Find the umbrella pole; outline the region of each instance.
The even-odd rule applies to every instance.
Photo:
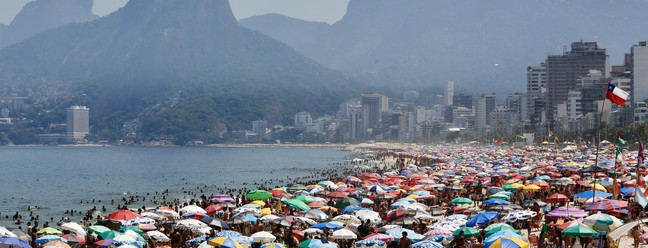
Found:
[[[596,146],[595,167],[598,168],[599,148],[600,148],[601,138],[600,132],[602,120],[603,113],[605,109],[605,104],[607,100],[603,98],[603,101],[600,116],[599,114],[599,119],[597,129],[598,142],[597,142]],[[593,200],[596,196],[596,179],[597,181],[596,171],[594,171],[594,175],[593,180],[594,178],[593,187]]]

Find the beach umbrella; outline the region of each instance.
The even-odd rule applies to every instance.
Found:
[[[49,243],[47,242],[58,240],[58,241],[67,242],[67,240],[59,236],[55,235],[46,235],[40,237],[35,240],[36,243],[40,244]]]
[[[491,199],[484,201],[484,203],[483,204],[487,206],[492,206],[505,205],[509,205],[512,203],[505,200],[499,199]]]
[[[617,210],[622,208],[625,206],[620,206],[617,201],[609,200],[601,200],[603,201],[593,202],[589,204],[585,207],[585,210],[590,211],[596,210],[607,211]]]
[[[507,190],[516,190],[519,188],[509,184],[506,185],[502,186],[502,189]]]
[[[501,237],[515,237],[523,240],[527,240],[524,237],[517,233],[513,231],[509,230],[502,230],[492,234],[484,239],[483,243],[492,243],[496,240]]]
[[[117,231],[124,232],[125,232],[129,230],[133,231],[139,234],[143,234],[144,232],[139,228],[135,226],[123,226]]]
[[[99,234],[99,238],[100,237],[103,239],[113,239],[118,236],[123,234],[120,232],[109,230],[107,231],[105,231]]]
[[[334,239],[356,239],[357,237],[357,235],[352,231],[350,229],[344,228],[345,229],[340,229],[333,232],[331,237]]]
[[[113,220],[118,220],[127,221],[138,217],[142,217],[139,214],[129,210],[119,210],[105,217]]]
[[[528,184],[530,185],[526,185],[522,187],[523,190],[528,191],[538,191],[542,188],[540,186],[533,184]]]
[[[440,243],[428,240],[424,240],[424,241],[417,242],[411,245],[410,244],[410,248],[445,248],[445,246]]]
[[[107,231],[110,231],[110,229],[104,226],[98,225],[92,225],[94,226],[90,226],[87,228],[91,233],[100,234]]]
[[[515,237],[499,237],[494,241],[490,243],[485,243],[485,247],[490,248],[527,248],[531,247],[529,243],[529,242],[526,241],[522,239]]]
[[[58,230],[51,227],[48,227],[41,229],[36,233],[39,234],[62,234],[62,232]]]
[[[336,248],[338,247],[337,243],[326,241],[328,240],[320,239],[310,239],[300,243],[297,248]]]
[[[327,194],[326,195],[327,197],[334,198],[347,198],[349,194],[345,192],[341,191],[334,191]]]
[[[464,237],[469,237],[476,236],[479,234],[479,230],[476,229],[471,227],[461,227],[453,232],[453,236],[458,237],[463,231]]]
[[[358,205],[350,205],[345,207],[344,207],[341,212],[342,213],[350,213],[355,211],[364,210],[371,210],[368,208],[362,207]]]
[[[68,231],[73,232],[81,236],[85,236],[87,232],[85,231],[84,227],[75,222],[67,222],[69,223],[65,223],[61,224],[61,230],[65,230]]]
[[[553,194],[547,198],[547,201],[552,202],[565,202],[569,201],[569,198],[562,194],[556,193],[554,194]]]
[[[610,231],[615,229],[623,225],[623,222],[619,219],[611,215],[602,213],[591,215],[583,219],[583,224],[593,228],[594,230],[601,231]]]
[[[386,234],[393,237],[395,241],[399,241],[402,237],[402,233],[405,232],[407,233],[407,237],[414,242],[417,242],[425,238],[425,236],[414,231],[410,229],[404,228],[392,228],[388,230],[384,233]]]
[[[58,240],[54,240],[49,242],[48,242],[42,245],[44,246],[41,247],[46,248],[71,248],[71,246],[67,244],[62,241]]]
[[[31,248],[31,246],[25,241],[16,237],[3,237],[1,238],[0,239],[0,248]]]
[[[317,201],[315,197],[308,195],[302,195],[292,198],[303,202],[305,203],[312,202],[313,202]]]
[[[0,237],[15,237],[13,238],[17,237],[17,235],[13,233],[14,232],[8,230],[8,229],[4,227],[0,227]]]
[[[489,196],[488,198],[491,199],[496,199],[509,200],[510,198],[509,196],[502,194],[497,193],[499,194],[494,194]]]
[[[150,232],[146,232],[147,236],[156,241],[161,242],[169,242],[170,240],[170,238],[165,234],[161,232],[157,231],[148,231]]]
[[[310,210],[310,207],[303,202],[295,199],[285,199],[287,200],[283,200],[283,202],[293,208],[296,208],[302,210]]]
[[[272,197],[272,193],[269,192],[265,190],[252,190],[246,194],[246,198],[248,199],[255,200],[264,200],[268,199]]]
[[[283,244],[279,243],[267,243],[262,245],[261,244],[260,248],[287,248],[287,246]]]
[[[309,189],[305,186],[301,184],[292,184],[286,189],[289,191],[295,192],[300,190],[305,191]]]
[[[227,202],[232,203],[236,202],[236,200],[230,196],[229,195],[225,195],[221,194],[219,195],[215,195],[210,198],[210,201],[214,202],[225,203]]]
[[[612,196],[612,194],[600,191],[588,190],[590,191],[586,191],[575,194],[572,196],[579,198],[589,198],[598,197],[607,198],[611,196]]]
[[[485,225],[498,218],[499,214],[496,212],[485,212],[477,215],[471,219],[467,222],[466,221],[466,226],[470,227],[477,226],[481,226]]]
[[[355,248],[386,248],[387,246],[387,244],[383,241],[379,240],[365,239],[366,240],[362,240],[354,242],[354,244],[353,244]]]
[[[595,230],[581,223],[577,223],[568,227],[560,233],[563,235],[576,237],[574,236],[583,237],[591,237],[598,234],[598,231]]]
[[[505,223],[495,223],[490,225],[484,229],[484,232],[486,236],[489,236],[494,233],[504,230],[510,230],[517,233],[521,233],[519,231],[509,225]]]
[[[568,217],[581,218],[586,217],[588,214],[584,211],[575,207],[559,207],[548,213],[547,216],[554,218],[570,218]]]
[[[467,198],[459,197],[460,198],[456,198],[451,201],[452,203],[457,204],[473,204],[473,201],[472,200]]]
[[[335,204],[335,207],[339,209],[343,209],[348,206],[353,205],[360,205],[360,203],[357,199],[349,197],[341,199]]]
[[[159,208],[161,209],[156,209],[155,212],[156,214],[160,214],[160,215],[172,218],[178,218],[180,217],[179,213],[178,213],[174,210],[170,208]]]
[[[15,236],[16,237],[22,240],[29,241],[27,242],[31,241],[31,237],[22,231],[23,230],[17,229],[15,229],[11,231]],[[12,236],[3,236],[6,237],[14,237]]]
[[[359,210],[355,212],[354,215],[360,219],[365,221],[369,221],[373,223],[380,223],[382,220],[379,213],[372,210]]]
[[[68,243],[77,243],[82,245],[86,243],[86,240],[84,236],[82,236],[75,234],[66,234],[61,237],[66,240],[67,240]]]
[[[310,226],[310,228],[314,228],[322,230],[326,232],[329,230],[336,230],[340,229],[344,227],[343,225],[340,225],[329,222],[322,222],[324,223],[320,223]]]
[[[355,224],[359,225],[361,224],[361,220],[357,217],[352,215],[344,214],[342,215],[338,215],[331,219],[334,221],[338,221],[343,223],[346,225]]]
[[[264,231],[260,231],[255,233],[250,236],[253,240],[255,242],[264,243],[271,242],[272,242],[277,239],[276,238],[272,233]]]
[[[606,187],[600,184],[589,184],[591,185],[587,185],[597,191],[607,192],[606,188],[604,188]]]
[[[364,237],[365,240],[379,240],[385,242],[390,242],[395,240],[394,236],[386,235],[388,234],[378,233],[373,233]]]
[[[185,219],[176,222],[175,227],[180,229],[191,230],[199,230],[204,228],[208,228],[208,225],[198,220],[192,219]]]
[[[322,211],[318,209],[312,209],[308,211],[307,211],[302,214],[302,217],[305,217],[310,219],[319,220],[324,220],[328,219],[328,215]]]
[[[196,205],[189,205],[180,209],[179,211],[182,216],[186,216],[198,213],[205,214],[208,212],[204,209]]]
[[[231,238],[229,237],[217,237],[208,241],[208,244],[215,247],[226,248],[243,248],[243,246],[238,243]]]

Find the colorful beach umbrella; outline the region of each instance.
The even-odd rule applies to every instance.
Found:
[[[595,230],[581,223],[577,223],[568,227],[560,233],[563,235],[575,237],[591,237],[598,234],[598,231]]]
[[[264,200],[268,199],[272,197],[272,193],[269,192],[265,190],[252,190],[246,194],[246,198],[248,199],[255,200]]]
[[[521,239],[516,237],[498,237],[494,242],[490,243],[486,243],[485,247],[490,248],[529,248],[530,244],[524,240]]]
[[[473,204],[473,201],[472,200],[467,198],[459,197],[460,198],[456,198],[451,201],[452,203],[457,204]]]
[[[503,230],[510,230],[518,233],[520,232],[511,226],[505,223],[495,223],[490,225],[484,229],[484,234],[485,232],[486,236],[490,236],[490,235]]]
[[[46,228],[41,229],[36,233],[39,234],[62,234],[62,232],[54,228],[50,227],[46,227]]]
[[[215,247],[226,248],[243,248],[243,246],[238,243],[231,238],[229,237],[217,237],[208,241],[208,244]]]
[[[476,229],[471,227],[463,227],[458,229],[453,232],[453,236],[457,237],[463,232],[464,237],[471,237],[479,235],[479,230]]]
[[[326,240],[314,239],[310,239],[300,243],[297,248],[337,248],[338,246],[336,243],[330,242]]]
[[[119,210],[105,217],[113,220],[122,220],[127,221],[138,217],[142,217],[139,214],[129,210]]]
[[[4,237],[0,238],[0,247],[7,248],[31,248],[31,246],[25,241],[16,237]]]
[[[262,245],[261,244],[260,248],[287,248],[287,246],[283,244],[279,243],[267,243]]]
[[[349,197],[339,200],[335,205],[335,207],[339,209],[343,209],[348,206],[353,205],[360,205],[360,203],[357,199]]]
[[[296,208],[302,210],[310,210],[310,207],[305,203],[301,201],[294,199],[285,199],[287,200],[283,200],[283,202],[293,208]]]

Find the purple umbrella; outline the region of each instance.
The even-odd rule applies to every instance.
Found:
[[[214,202],[218,202],[222,203],[225,202],[235,202],[235,199],[228,195],[215,195],[210,198],[210,201]]]
[[[569,218],[567,217],[582,218],[588,216],[588,214],[584,211],[575,207],[559,207],[552,211],[547,215],[548,217],[557,218]]]

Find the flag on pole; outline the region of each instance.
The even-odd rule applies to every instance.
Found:
[[[625,105],[625,103],[629,96],[629,93],[610,83],[608,85],[608,89],[606,94],[606,98],[610,100],[612,102],[618,105],[623,106]]]
[[[617,132],[617,144],[619,147],[619,149],[623,149],[624,148],[626,143],[624,139],[622,138],[621,134]]]

